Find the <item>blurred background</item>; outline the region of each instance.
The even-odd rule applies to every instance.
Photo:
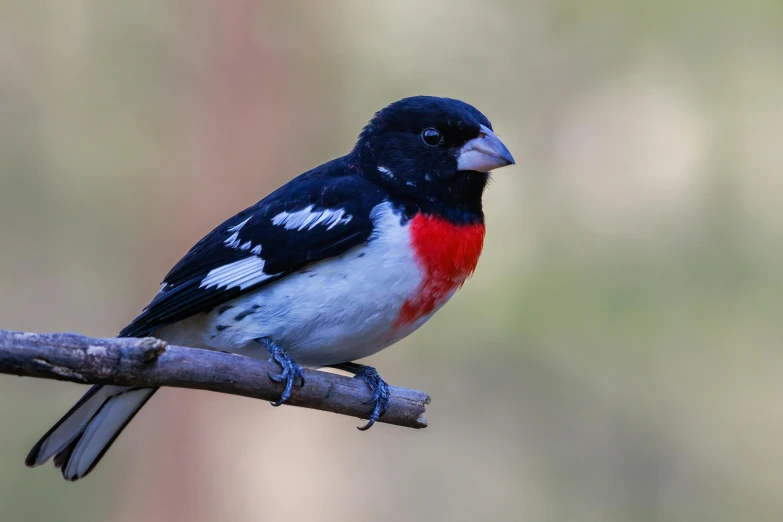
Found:
[[[156,395],[89,478],[69,485],[49,466],[31,472],[22,465],[28,449],[86,390],[78,385],[0,376],[0,520],[78,522],[316,520],[716,521],[783,520],[783,275],[783,174],[783,59],[783,5],[778,1],[735,2],[590,0],[330,2],[93,0],[0,3],[0,328],[113,336],[150,300],[166,272],[203,233],[299,173],[350,150],[362,125],[382,106],[405,95],[432,94],[461,98],[484,111],[516,157],[518,166],[498,171],[485,199],[489,235],[477,273],[454,300],[416,335],[370,359],[390,383],[430,392],[429,429],[418,431],[383,425],[361,434],[355,419],[204,392],[167,390]]]

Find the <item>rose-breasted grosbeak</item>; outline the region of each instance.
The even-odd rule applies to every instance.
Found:
[[[274,379],[286,384],[278,405],[286,401],[302,371],[300,365],[333,366],[361,377],[374,392],[375,406],[364,429],[369,428],[389,406],[388,387],[373,368],[351,362],[372,355],[415,331],[449,300],[475,269],[485,239],[482,195],[492,169],[515,163],[509,151],[496,136],[488,119],[472,106],[454,99],[420,96],[402,99],[377,112],[361,133],[352,152],[300,175],[256,204],[230,218],[197,243],[168,274],[153,301],[119,335],[126,337],[155,336],[173,344],[229,351],[255,357],[273,357],[283,369]],[[157,389],[95,386],[33,447],[25,463],[37,467],[51,457],[66,479],[75,481],[90,472],[126,425]]]

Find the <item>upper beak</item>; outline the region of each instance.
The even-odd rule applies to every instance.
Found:
[[[487,172],[497,168],[515,164],[515,162],[510,152],[500,139],[491,130],[485,126],[481,124],[481,132],[479,136],[467,142],[458,153],[458,170],[463,171],[470,171]]]

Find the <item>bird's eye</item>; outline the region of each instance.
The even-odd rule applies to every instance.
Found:
[[[423,131],[421,135],[423,140],[425,144],[429,146],[434,147],[438,145],[442,142],[442,136],[440,132],[433,128],[428,128]]]

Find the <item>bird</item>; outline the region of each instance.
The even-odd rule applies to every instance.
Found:
[[[355,362],[388,347],[417,330],[449,300],[475,270],[484,244],[485,228],[482,197],[493,170],[516,162],[483,113],[461,100],[431,96],[414,96],[400,99],[377,111],[361,131],[353,149],[346,155],[323,164],[296,177],[256,203],[223,222],[194,245],[166,275],[155,297],[118,337],[155,337],[172,344],[230,352],[276,361],[281,371],[269,377],[283,385],[281,396],[273,405],[284,404],[296,386],[306,386],[301,367],[335,367],[365,381],[373,395],[367,424],[359,429],[368,430],[390,406],[389,387],[375,368]],[[158,389],[96,384],[36,443],[25,460],[29,467],[39,466],[52,458],[66,480],[78,480],[92,471],[124,428]]]

